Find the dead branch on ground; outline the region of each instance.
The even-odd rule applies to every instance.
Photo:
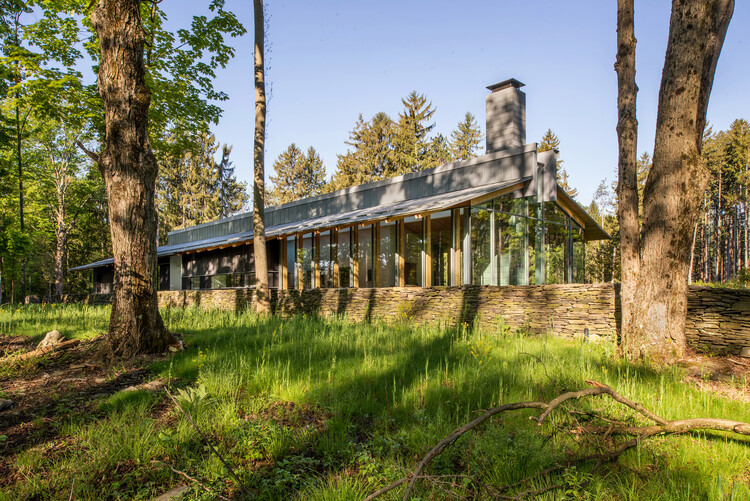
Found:
[[[18,355],[10,356],[5,358],[0,361],[11,364],[32,358],[39,357],[50,353],[67,350],[76,346],[81,343],[81,339],[74,339],[65,341],[52,345],[37,349]]]
[[[371,501],[383,494],[408,483],[403,499],[408,501],[418,480],[431,477],[423,474],[425,467],[446,448],[467,432],[477,427],[491,417],[509,411],[525,409],[538,409],[544,412],[537,418],[532,418],[540,427],[553,411],[567,401],[600,395],[606,395],[621,404],[637,412],[655,424],[644,426],[632,426],[612,421],[606,426],[578,425],[570,433],[602,435],[630,435],[636,437],[619,445],[616,449],[602,453],[583,456],[560,463],[518,483],[500,489],[503,491],[520,486],[537,476],[545,476],[558,470],[577,464],[596,461],[595,470],[606,462],[616,461],[623,453],[649,437],[666,433],[672,434],[683,433],[695,430],[710,430],[727,432],[750,436],[750,424],[731,420],[710,418],[698,418],[675,420],[668,420],[654,413],[644,406],[621,395],[605,384],[592,380],[585,381],[591,388],[561,394],[549,402],[535,401],[512,403],[489,409],[480,416],[463,426],[456,429],[432,448],[423,458],[414,470],[408,475],[366,497],[364,501]],[[496,493],[499,499],[520,499],[526,495],[537,494],[541,492],[529,490],[516,496],[506,496]],[[557,485],[543,491],[565,487]]]

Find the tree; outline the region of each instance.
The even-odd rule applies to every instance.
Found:
[[[157,298],[157,216],[154,199],[158,165],[150,145],[148,130],[148,116],[150,93],[146,83],[144,56],[144,32],[141,25],[140,0],[99,0],[90,17],[98,37],[100,49],[100,63],[98,77],[98,86],[105,113],[105,127],[104,146],[98,161],[105,183],[109,208],[115,271],[113,303],[108,335],[110,346],[114,354],[128,358],[140,353],[164,351],[175,339],[166,329],[159,312]]]
[[[229,158],[232,150],[231,146],[224,144],[222,147],[222,154],[220,163],[216,164],[217,175],[218,179],[217,193],[218,197],[218,217],[223,218],[242,212],[249,199],[246,190],[246,182],[238,182],[234,174],[235,168]]]
[[[570,185],[568,181],[568,174],[562,166],[563,161],[558,159],[556,166],[556,179],[561,188],[574,199],[578,196],[578,190]],[[558,137],[553,133],[551,129],[547,129],[540,142],[538,148],[538,152],[542,152],[559,149],[560,141]]]
[[[480,145],[483,138],[480,128],[473,114],[466,112],[464,119],[457,125],[457,129],[451,132],[450,148],[453,156],[456,160],[463,160],[476,157],[478,153],[481,149]]]
[[[267,260],[264,217],[265,196],[264,181],[264,152],[266,112],[265,79],[264,58],[265,32],[264,9],[262,0],[254,0],[254,68],[255,102],[254,153],[253,219],[254,237],[254,258],[256,289],[256,308],[259,314],[270,314],[270,296],[268,288],[268,264]]]
[[[360,113],[346,144],[351,147],[344,155],[338,155],[337,169],[330,184],[330,189],[340,189],[395,176],[399,174],[396,164],[396,153],[394,149],[394,139],[396,132],[396,125],[386,113],[380,111],[371,120],[365,121]]]
[[[273,166],[276,176],[269,177],[274,186],[269,197],[272,204],[282,204],[310,196],[320,195],[326,190],[325,169],[321,158],[313,147],[309,147],[305,155],[293,142],[287,149],[279,155]]]
[[[429,133],[436,125],[429,122],[435,112],[432,103],[428,103],[425,96],[413,90],[402,102],[404,109],[399,115],[399,120],[393,141],[395,153],[396,173],[401,174],[423,170],[434,166],[434,163],[429,161],[429,148],[430,142],[426,139]]]
[[[642,229],[638,221],[638,201],[636,151],[637,146],[635,104],[637,89],[635,82],[635,44],[632,0],[618,0],[618,46],[616,68],[618,76],[618,136],[620,143],[618,196],[621,233],[623,285],[621,290],[622,316],[622,348],[629,357],[646,359],[654,363],[669,363],[681,357],[686,346],[685,325],[687,306],[687,283],[690,247],[699,207],[710,174],[701,157],[702,141],[707,107],[717,62],[734,8],[734,0],[687,0],[673,2],[667,48],[659,95],[653,164],[644,187],[643,200],[644,215]]]

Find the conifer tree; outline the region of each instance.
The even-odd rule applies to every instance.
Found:
[[[396,125],[387,114],[379,112],[368,122],[360,114],[346,144],[351,147],[346,154],[338,155],[337,171],[332,180],[330,188],[335,190],[395,176],[399,173],[396,168],[394,146],[394,137],[396,133]]]
[[[568,181],[568,174],[562,166],[563,160],[557,160],[557,181],[561,188],[571,197],[575,199],[578,195],[578,190],[570,185]],[[555,135],[551,129],[547,129],[538,146],[538,152],[543,152],[559,148],[560,142],[559,138]]]
[[[281,204],[307,197],[318,195],[326,191],[325,169],[322,160],[317,152],[313,147],[309,147],[305,155],[293,142],[285,151],[281,153],[273,165],[276,176],[269,176],[274,188],[269,193],[269,205]]]
[[[399,115],[399,120],[394,140],[396,170],[398,174],[420,171],[434,166],[429,157],[429,149],[430,143],[427,138],[430,131],[434,128],[435,124],[429,122],[435,112],[431,102],[428,102],[425,96],[413,90],[402,102],[404,109]]]
[[[235,168],[233,164],[229,159],[232,150],[232,146],[224,144],[222,147],[222,155],[220,163],[216,164],[218,183],[217,189],[218,201],[218,217],[223,218],[242,212],[249,201],[249,197],[246,190],[246,182],[238,182],[234,174]]]
[[[463,121],[459,122],[456,129],[451,134],[450,148],[453,156],[456,160],[463,160],[476,157],[481,149],[480,144],[483,137],[478,124],[473,114],[467,111]]]

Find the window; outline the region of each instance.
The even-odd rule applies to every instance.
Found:
[[[450,284],[451,262],[452,234],[452,220],[450,211],[444,211],[432,215],[430,218],[430,241],[432,261],[431,277],[433,286],[446,286]]]
[[[492,222],[492,202],[491,202],[472,207],[471,215],[471,242],[472,264],[472,284],[479,285],[492,285],[492,258],[491,254]]]
[[[380,283],[376,286],[383,287],[393,287],[397,285],[397,266],[396,262],[397,244],[398,227],[396,222],[387,223],[384,221],[380,223],[379,236],[379,251],[378,262],[380,278]]]
[[[404,264],[405,286],[421,286],[423,282],[422,277],[422,268],[423,236],[423,221],[414,217],[409,217],[404,220],[404,232],[405,236],[404,249]]]
[[[358,243],[359,251],[359,287],[373,287],[373,258],[372,233],[373,229],[372,225],[368,225],[357,229],[359,241]]]
[[[335,286],[342,287],[352,287],[352,271],[351,248],[351,229],[347,228],[347,229],[339,231],[338,236],[338,250],[337,248],[339,264],[339,283]]]

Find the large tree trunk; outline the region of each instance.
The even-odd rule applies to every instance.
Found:
[[[64,252],[68,233],[65,228],[64,219],[58,215],[57,226],[55,231],[56,239],[56,244],[54,262],[54,285],[55,283],[54,295],[61,296],[64,292]]]
[[[265,233],[264,218],[265,191],[264,186],[264,147],[265,137],[266,103],[264,75],[264,37],[265,33],[263,4],[262,0],[254,0],[254,37],[255,41],[254,56],[255,106],[254,152],[253,222],[254,228],[254,260],[256,284],[256,311],[261,314],[270,314],[270,301],[268,279],[268,268]]]
[[[686,346],[685,325],[687,306],[687,272],[692,231],[699,215],[698,208],[709,177],[709,171],[701,158],[702,138],[707,107],[717,62],[734,6],[734,0],[674,0],[672,7],[669,36],[659,97],[653,165],[644,190],[644,217],[641,244],[640,267],[627,330],[622,332],[624,350],[631,357],[641,357],[656,363],[669,363],[681,357]]]
[[[140,0],[101,0],[90,16],[102,49],[98,78],[98,87],[105,109],[105,141],[99,164],[104,178],[108,199],[115,274],[114,279],[114,298],[108,334],[109,341],[113,354],[127,358],[142,353],[163,351],[175,339],[167,331],[159,314],[156,291],[157,277],[156,239],[157,216],[154,199],[157,164],[148,139],[148,112],[150,101],[150,93],[145,83],[144,50],[144,36],[140,17]]]
[[[619,181],[617,186],[618,204],[617,210],[620,227],[621,259],[621,303],[622,319],[621,332],[629,332],[632,305],[634,300],[636,279],[639,268],[639,239],[640,227],[638,211],[639,205],[638,195],[637,142],[636,96],[638,90],[635,80],[635,59],[636,39],[634,33],[634,13],[633,0],[617,0],[617,37],[618,49],[615,67],[618,77],[618,120],[617,129],[619,145],[618,170]]]

